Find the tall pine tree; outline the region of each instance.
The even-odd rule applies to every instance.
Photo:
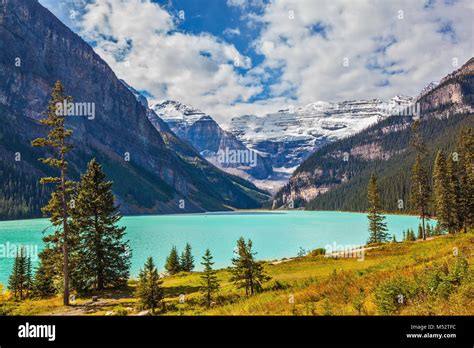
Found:
[[[474,135],[471,128],[462,128],[459,133],[457,143],[456,149],[459,163],[458,167],[459,193],[460,197],[459,198],[460,223],[462,230],[466,233],[468,229],[474,225]]]
[[[463,217],[459,208],[461,204],[461,189],[459,179],[459,164],[458,155],[454,153],[451,153],[447,161],[446,168],[446,174],[448,186],[447,187],[448,209],[449,207],[448,216],[448,233],[453,234],[457,232],[461,229]]]
[[[209,249],[206,249],[204,256],[202,257],[203,261],[200,263],[205,267],[201,275],[201,292],[203,295],[205,304],[209,308],[213,302],[214,294],[218,291],[219,287],[219,283],[216,275],[216,271],[212,267],[214,263],[212,255]]]
[[[446,158],[443,151],[439,150],[436,156],[433,172],[433,185],[434,189],[433,192],[434,200],[433,198],[436,217],[439,229],[448,229],[450,226],[450,207],[449,205],[450,203],[448,195],[449,191],[449,185],[448,180],[446,174]]]
[[[59,177],[45,177],[41,178],[40,183],[45,184],[51,183],[56,185],[56,190],[52,193],[51,198],[47,206],[42,209],[45,214],[49,215],[53,225],[57,227],[57,231],[51,235],[44,238],[46,245],[46,249],[53,250],[54,253],[62,253],[63,295],[63,301],[64,305],[69,305],[69,242],[70,242],[68,221],[69,217],[69,211],[68,207],[69,197],[73,188],[73,183],[67,180],[68,164],[66,160],[66,155],[71,151],[72,145],[67,141],[73,132],[65,128],[65,114],[59,111],[64,102],[72,102],[72,98],[65,95],[64,88],[58,80],[53,89],[51,98],[48,104],[47,111],[42,114],[46,117],[39,122],[50,129],[46,138],[38,138],[32,141],[32,146],[37,147],[45,147],[50,148],[54,151],[49,157],[43,158],[39,158],[41,162],[59,171]],[[43,257],[50,253],[42,253],[39,257]],[[55,269],[58,274],[60,270]]]
[[[379,193],[376,176],[372,173],[368,186],[368,198],[369,206],[368,210],[369,230],[369,235],[368,244],[373,243],[381,242],[385,242],[388,237],[387,226],[385,220],[385,216],[381,212],[381,207]]]
[[[77,289],[82,291],[95,289],[101,290],[107,287],[118,287],[126,284],[129,274],[131,254],[128,241],[124,240],[126,227],[118,227],[121,215],[114,203],[114,196],[112,192],[112,182],[107,181],[101,165],[94,159],[89,162],[86,173],[82,175],[77,188],[77,193],[74,197],[75,208],[71,210],[72,222],[71,227],[78,239],[73,253],[75,268],[72,273],[72,279]]]
[[[428,210],[430,198],[430,190],[427,170],[424,163],[427,155],[427,151],[419,129],[421,121],[417,120],[413,123],[411,144],[415,152],[416,157],[415,162],[412,168],[411,187],[411,193],[410,198],[412,207],[417,211],[422,221],[422,231],[423,239],[426,239],[425,226],[425,219],[429,219],[429,214]]]

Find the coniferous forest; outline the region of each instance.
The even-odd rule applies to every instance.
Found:
[[[394,116],[354,136],[334,144],[330,144],[319,150],[298,168],[296,172],[303,172],[315,167],[324,168],[325,173],[342,171],[347,173],[350,180],[346,183],[341,183],[340,179],[329,175],[321,178],[318,184],[329,185],[338,185],[326,193],[320,195],[308,203],[306,208],[310,210],[326,210],[363,211],[367,210],[366,189],[371,173],[375,173],[379,181],[380,197],[384,211],[395,213],[415,213],[416,209],[410,201],[410,181],[412,169],[416,156],[414,151],[410,147],[411,117],[405,117]],[[428,173],[432,173],[436,155],[439,149],[449,154],[455,152],[459,133],[462,128],[474,128],[474,118],[470,115],[454,115],[448,118],[430,118],[422,119],[420,123],[420,133],[425,142],[427,152],[425,159]],[[382,150],[394,154],[387,159],[368,161],[355,157],[346,162],[339,159],[333,159],[328,155],[336,148],[348,151],[356,144],[373,141],[380,139]],[[403,129],[395,133],[387,134],[381,137],[384,127],[397,127],[403,125]],[[432,187],[432,175],[429,180]]]

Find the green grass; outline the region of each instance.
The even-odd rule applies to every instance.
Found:
[[[276,264],[266,263],[265,268],[272,279],[264,285],[264,291],[251,297],[247,297],[231,283],[229,270],[223,269],[217,272],[221,285],[215,307],[208,309],[201,305],[200,276],[198,272],[178,274],[164,279],[165,299],[165,309],[162,315],[378,315],[382,314],[399,315],[474,315],[474,234],[472,233],[438,237],[427,241],[391,243],[366,251],[363,260],[326,258],[322,255],[299,258]],[[44,300],[28,300],[21,302],[12,302],[4,298],[3,312],[13,315],[65,314],[103,315],[134,314],[139,311],[133,292],[135,282],[131,281],[128,289],[120,293],[112,292],[99,294],[101,300],[96,306],[88,299],[78,299],[75,305],[65,310],[59,298]],[[453,278],[457,271],[454,264],[461,259],[468,261],[467,272],[459,279]],[[446,270],[446,280],[434,291],[432,283],[438,270]],[[402,305],[393,299],[400,291],[404,296]],[[179,294],[185,294],[185,303],[179,303]]]

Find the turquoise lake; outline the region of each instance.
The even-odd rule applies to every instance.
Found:
[[[237,239],[242,236],[252,240],[258,259],[269,260],[296,256],[300,247],[309,250],[328,245],[363,245],[368,238],[366,214],[338,212],[319,212],[291,211],[289,212],[240,212],[174,215],[130,216],[122,218],[121,224],[127,227],[127,235],[133,252],[131,276],[136,276],[148,256],[153,256],[160,272],[162,271],[166,257],[174,244],[180,253],[187,242],[191,243],[197,271],[201,269],[201,258],[206,248],[210,249],[213,254],[216,268],[226,267],[230,265]],[[30,220],[6,221],[0,222],[0,282],[6,285],[13,263],[13,257],[7,251],[19,245],[25,245],[33,251],[40,251],[43,246],[42,240],[43,232],[49,225],[49,219],[32,219]],[[420,220],[412,216],[387,215],[387,221],[390,234],[395,234],[399,241],[402,236],[402,231],[410,227],[416,231]]]

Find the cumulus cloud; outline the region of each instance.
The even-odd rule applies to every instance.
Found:
[[[157,4],[147,0],[114,1],[110,0],[96,0],[86,6],[82,17],[80,34],[94,44],[95,51],[111,65],[117,75],[139,90],[145,90],[152,95],[152,100],[174,99],[210,112],[226,109],[218,105],[231,105],[237,102],[244,103],[262,90],[254,76],[246,76],[238,73],[238,69],[249,70],[252,66],[251,58],[241,54],[233,45],[207,33],[193,35],[176,31],[176,19]],[[218,117],[227,115],[218,113]]]
[[[303,104],[318,100],[336,100],[358,98],[388,98],[398,94],[416,95],[430,81],[437,79],[457,68],[456,62],[461,64],[473,55],[472,19],[473,5],[472,1],[439,1],[428,5],[422,2],[406,0],[398,1],[349,1],[321,0],[316,4],[311,0],[288,1],[284,0],[274,0],[265,7],[264,14],[251,16],[252,20],[261,24],[264,28],[260,36],[254,43],[255,50],[266,57],[262,67],[282,67],[282,77],[270,87],[274,96],[290,94]]]
[[[155,100],[174,99],[198,108],[216,117],[222,123],[239,114],[272,112],[290,104],[299,105],[321,100],[336,101],[359,98],[390,98],[397,94],[417,95],[424,86],[456,69],[473,55],[472,17],[474,4],[471,0],[450,1],[446,0],[428,1],[397,0],[393,1],[361,0],[356,1],[338,0],[227,0],[227,5],[240,11],[241,24],[246,26],[245,37],[249,37],[249,27],[253,35],[248,48],[263,56],[263,61],[254,67],[251,59],[237,50],[235,46],[225,41],[240,34],[243,27],[235,26],[224,31],[222,39],[207,33],[193,34],[179,31],[180,21],[159,5],[149,0],[79,0],[86,5],[80,8],[81,17],[74,21],[80,35],[93,44],[94,48],[112,67],[117,74],[137,89],[149,92]],[[56,5],[56,12],[67,19],[68,11],[64,6]],[[47,5],[54,6],[52,0],[40,0]]]

